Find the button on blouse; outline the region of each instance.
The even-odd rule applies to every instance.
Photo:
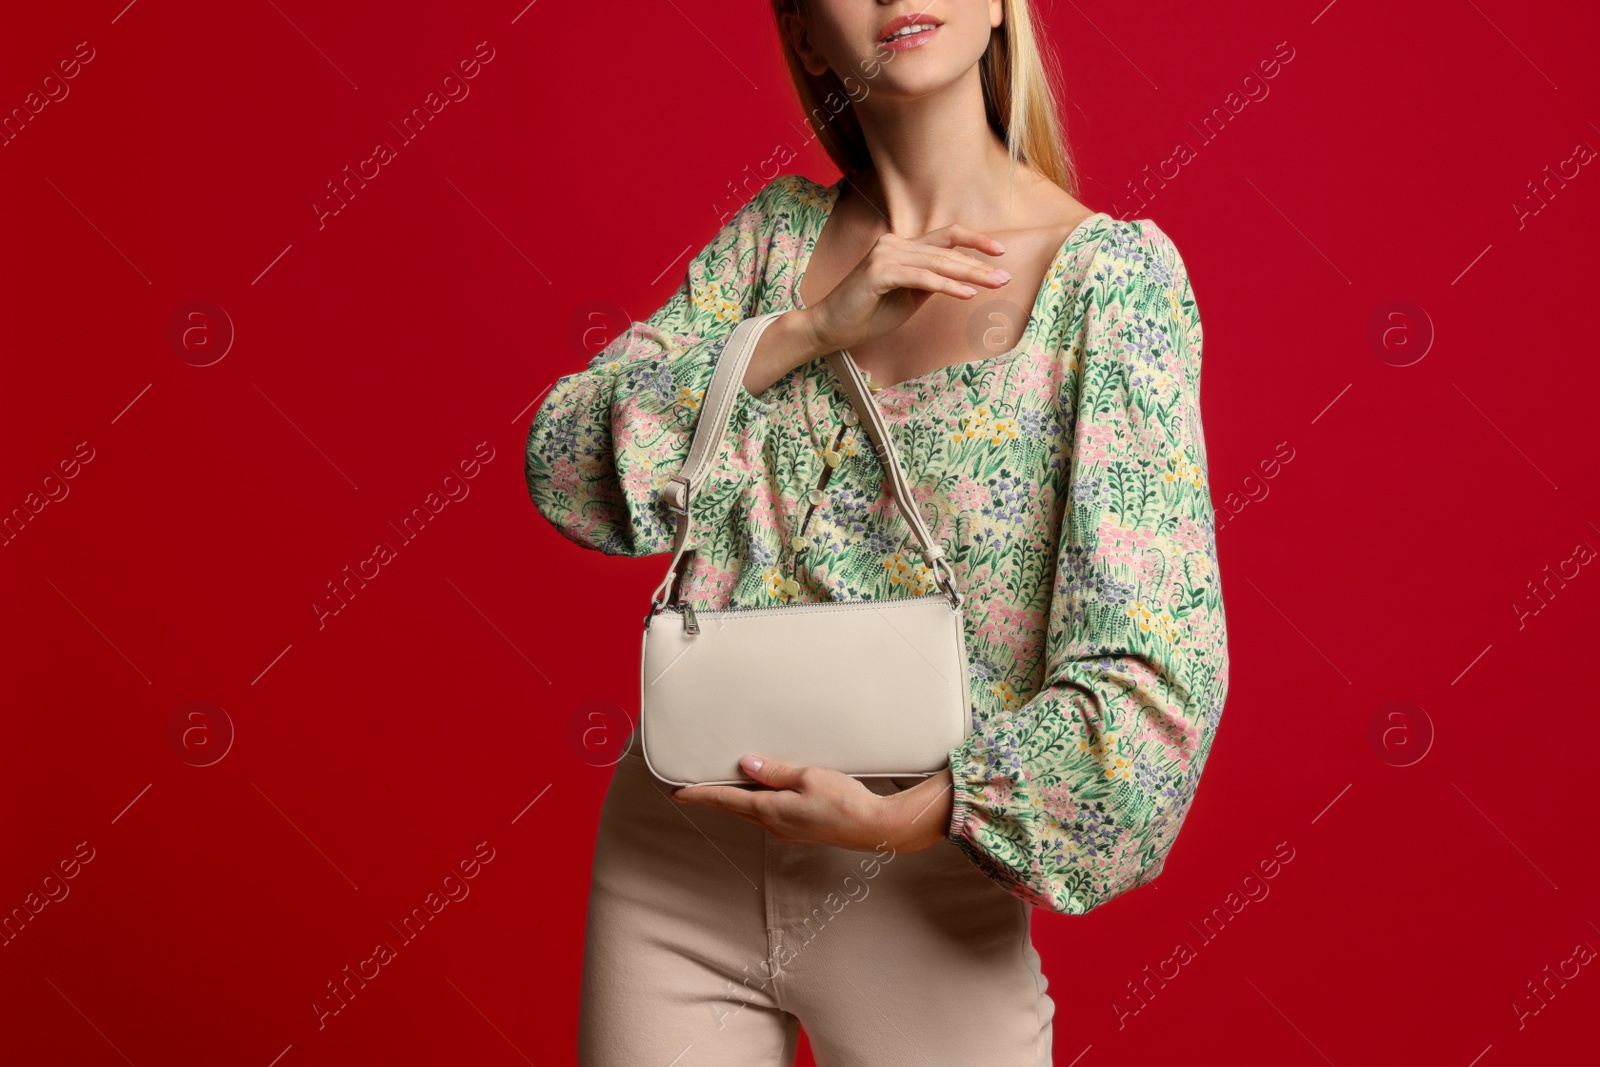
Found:
[[[971,736],[950,753],[955,806],[947,834],[979,869],[1023,902],[1079,915],[1158,876],[1195,795],[1225,701],[1228,672],[1226,631],[1199,401],[1202,333],[1197,304],[1179,251],[1154,222],[1096,213],[1070,234],[1053,260],[1016,348],[874,390],[915,500],[963,590],[973,718]],[[657,495],[687,457],[695,420],[725,340],[743,317],[798,306],[797,283],[843,186],[781,174],[734,215],[691,262],[678,292],[644,321],[634,323],[579,371],[558,378],[532,419],[526,446],[526,482],[537,510],[573,543],[611,555],[646,556],[671,551],[675,519]],[[694,500],[697,545],[680,585],[682,599],[699,607],[752,606],[936,594],[936,584],[840,384],[824,358],[792,370],[757,396],[740,387],[718,461]]]

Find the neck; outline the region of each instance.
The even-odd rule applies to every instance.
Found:
[[[967,76],[934,94],[908,100],[883,101],[869,93],[855,105],[873,165],[848,180],[883,217],[890,232],[912,238],[956,222],[976,228],[1008,229],[1012,220],[1013,193],[1026,166],[1021,164],[1013,171],[1004,141],[989,127],[976,64]]]

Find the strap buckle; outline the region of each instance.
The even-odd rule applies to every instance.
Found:
[[[934,571],[936,580],[950,598],[953,610],[960,610],[965,598],[963,594],[958,588],[954,571],[941,546],[935,545],[924,552],[925,563]]]
[[[660,492],[659,498],[667,507],[671,511],[680,516],[688,515],[688,507],[690,487],[688,480],[678,473],[670,476]]]

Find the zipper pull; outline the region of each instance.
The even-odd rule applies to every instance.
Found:
[[[701,633],[699,624],[692,604],[684,603],[682,612],[685,632],[692,635]]]

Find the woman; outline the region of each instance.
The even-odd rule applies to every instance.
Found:
[[[822,1064],[1049,1064],[1053,1004],[1028,934],[1032,908],[1078,916],[1157,876],[1193,798],[1226,696],[1227,652],[1199,403],[1201,324],[1184,265],[1170,239],[1150,220],[1118,220],[1078,203],[1025,0],[773,0],[800,98],[845,177],[828,187],[794,174],[772,179],[692,261],[676,296],[575,373],[559,379],[534,417],[527,443],[527,482],[535,506],[573,542],[611,555],[646,556],[670,550],[674,518],[657,493],[686,457],[696,415],[725,339],[742,318],[781,310],[752,355],[716,469],[696,495],[697,544],[680,595],[700,608],[922,595],[934,586],[862,427],[823,356],[845,347],[868,376],[922,510],[964,589],[974,726],[943,772],[928,778],[859,780],[831,770],[785,766],[755,752],[743,764],[760,789],[708,785],[672,790],[649,773],[634,744],[618,765],[602,812],[590,898],[579,1032],[583,1064],[789,1064],[803,1024]]]

